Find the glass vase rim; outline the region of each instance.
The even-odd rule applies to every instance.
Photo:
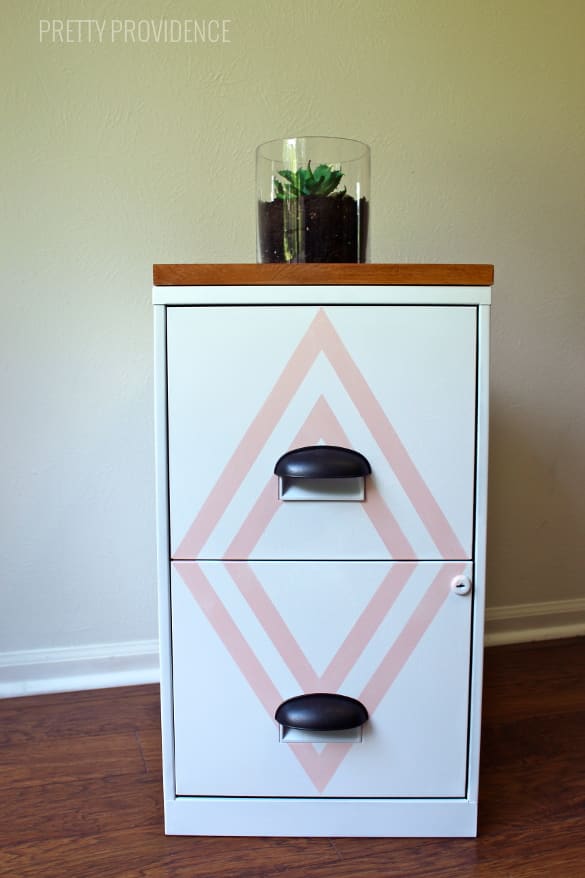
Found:
[[[311,141],[335,142],[346,144],[351,144],[361,149],[351,158],[343,161],[359,161],[370,155],[370,146],[365,142],[357,139],[330,135],[299,135],[297,136],[274,138],[260,143],[256,148],[256,155],[270,161],[282,161],[282,158],[270,158],[262,151],[270,147],[287,143],[291,145],[298,141],[310,142]]]

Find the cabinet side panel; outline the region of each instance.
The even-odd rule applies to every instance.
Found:
[[[172,697],[171,624],[170,596],[168,466],[167,383],[166,306],[155,306],[154,311],[155,445],[156,523],[160,669],[161,689],[161,716],[163,751],[163,781],[165,800],[173,799],[175,792],[174,769],[174,733]]]
[[[478,311],[478,358],[477,381],[477,446],[475,511],[474,582],[474,611],[472,625],[472,637],[470,713],[469,764],[468,793],[470,801],[477,802],[479,774],[479,765],[484,631],[485,607],[486,537],[487,521],[488,463],[489,411],[489,328],[490,306],[479,306]]]

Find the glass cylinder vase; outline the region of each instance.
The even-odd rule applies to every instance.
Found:
[[[355,140],[331,137],[294,137],[262,143],[256,150],[257,220],[257,263],[296,263],[313,262],[336,263],[359,263],[368,261],[369,190],[370,178],[370,148],[365,144]]]

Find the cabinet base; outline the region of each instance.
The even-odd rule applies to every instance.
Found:
[[[165,801],[165,830],[167,835],[314,837],[474,837],[477,833],[477,804],[466,799],[400,800],[365,799],[287,799],[179,797]]]

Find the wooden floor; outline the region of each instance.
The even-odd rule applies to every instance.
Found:
[[[567,878],[585,877],[585,643],[584,639],[525,646],[492,648],[486,652],[485,697],[480,803],[480,834],[478,839],[268,839],[176,838],[163,836],[158,688],[151,686],[0,700],[0,876],[51,878],[187,878],[214,876],[309,878],[389,876],[396,878],[465,878],[469,876]]]

